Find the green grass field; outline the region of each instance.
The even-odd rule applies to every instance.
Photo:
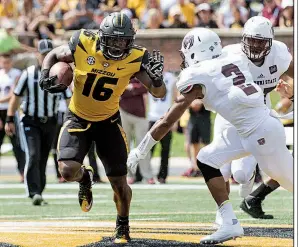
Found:
[[[30,200],[24,196],[24,188],[19,184],[0,184],[0,247],[78,247],[96,247],[119,246],[111,244],[111,238],[115,226],[116,212],[112,197],[111,185],[105,184],[96,184],[93,189],[94,197],[94,206],[89,213],[82,212],[79,206],[77,198],[78,185],[74,183],[66,184],[48,184],[44,196],[49,205],[33,206]],[[202,237],[215,231],[212,227],[215,216],[216,207],[202,179],[193,180],[193,184],[187,183],[160,185],[133,185],[133,199],[131,205],[130,221],[132,242],[123,246],[130,247],[200,247],[199,242]],[[231,199],[237,216],[245,230],[245,237],[225,243],[221,246],[232,247],[291,247],[293,235],[293,201],[291,194],[283,190],[276,191],[265,201],[264,210],[274,215],[274,220],[263,220],[253,219],[239,209],[240,199],[237,192],[238,187],[233,185]],[[211,247],[215,245],[207,245]]]
[[[0,219],[37,220],[45,220],[71,218],[75,219],[79,217],[88,220],[96,220],[100,221],[115,220],[115,208],[112,199],[112,190],[107,185],[95,185],[94,189],[95,201],[92,211],[88,213],[81,212],[77,199],[77,185],[73,184],[72,188],[69,188],[69,184],[63,184],[58,188],[52,188],[46,189],[44,197],[50,204],[42,207],[32,207],[30,199],[24,198],[24,188],[0,189]],[[131,214],[131,221],[145,219],[149,221],[158,220],[177,222],[191,222],[212,223],[215,217],[215,205],[202,180],[192,186],[203,185],[203,189],[174,189],[178,186],[173,183],[173,189],[163,189],[163,185],[152,188],[154,189],[140,187],[133,190],[133,195]],[[243,222],[255,224],[265,223],[268,224],[292,224],[293,218],[292,212],[293,208],[292,195],[285,191],[278,191],[272,194],[265,203],[265,210],[275,215],[275,220],[255,220],[240,211],[238,207],[241,200],[235,191],[231,193],[231,198],[238,216]],[[16,197],[10,199],[8,197]]]

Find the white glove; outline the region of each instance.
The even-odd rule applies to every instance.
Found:
[[[143,159],[147,156],[145,155],[147,154],[143,155],[139,152],[141,151],[136,148],[135,148],[131,150],[128,156],[127,162],[127,166],[130,171],[134,174],[136,173],[138,162]]]

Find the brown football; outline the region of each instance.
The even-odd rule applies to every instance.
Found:
[[[58,79],[54,82],[57,84],[63,84],[67,86],[68,86],[72,83],[73,77],[73,71],[71,67],[68,63],[63,62],[59,62],[55,64],[50,68],[49,77],[57,75]]]

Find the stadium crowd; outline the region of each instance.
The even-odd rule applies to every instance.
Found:
[[[38,50],[39,40],[59,40],[61,32],[69,30],[77,30],[82,28],[91,29],[98,29],[103,18],[112,12],[121,11],[131,19],[136,29],[179,28],[205,27],[210,28],[242,28],[249,17],[261,15],[270,19],[274,27],[292,27],[294,23],[294,13],[293,0],[181,0],[57,0],[0,0],[0,21],[1,25],[0,34],[0,69],[8,70],[12,68],[25,69],[27,65],[24,60],[31,56],[33,62],[35,58],[34,52]],[[173,74],[166,72],[164,76],[169,84],[168,99],[156,100],[149,97],[145,104],[137,104],[133,102],[143,102],[147,92],[136,80],[131,80],[121,100],[121,113],[126,134],[138,143],[152,125],[165,113],[172,103],[173,96],[177,94],[174,88],[175,78]],[[196,164],[196,156],[200,147],[210,143],[211,129],[210,112],[206,111],[200,101],[195,101],[181,119],[177,129],[186,136],[185,148],[190,160],[191,167],[183,175],[189,177],[197,177],[201,175]],[[171,132],[161,142],[161,168],[157,178],[160,183],[165,183],[168,172],[168,160],[171,148]],[[150,156],[135,174],[129,174],[128,183],[134,183],[143,179],[150,184],[154,184],[155,180],[150,167]],[[31,44],[21,42],[16,38],[15,33],[25,33],[35,38]],[[94,147],[92,147],[89,156],[94,167],[98,166],[94,158]],[[5,116],[0,121],[0,132],[4,135]],[[66,111],[66,103],[62,102],[63,107],[59,107],[58,115]],[[9,98],[0,92],[0,102],[7,102]],[[19,170],[22,176],[24,171],[20,164],[24,163],[18,155]],[[95,173],[94,181],[98,182],[102,181],[99,174]],[[59,173],[57,168],[57,176],[60,182],[64,182]],[[58,122],[57,136],[61,127],[62,121]],[[13,80],[17,80],[20,75],[19,71]],[[140,108],[132,109],[132,106],[140,106]],[[6,105],[1,111],[6,111]],[[3,137],[0,143],[1,148]],[[4,68],[8,64],[8,68]]]

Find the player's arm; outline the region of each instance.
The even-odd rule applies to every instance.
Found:
[[[170,130],[175,122],[178,121],[185,111],[193,101],[198,98],[203,98],[202,90],[201,86],[197,85],[193,86],[192,90],[185,93],[183,92],[178,98],[169,110],[150,130],[146,135],[137,148],[133,149],[130,153],[128,159],[127,164],[133,173],[134,172],[140,159],[144,159],[148,153],[156,143],[164,137]]]
[[[165,96],[166,92],[166,88],[163,79],[164,58],[163,57],[160,53],[160,51],[155,51],[154,49],[152,57],[149,55],[148,51],[145,51],[142,62],[140,71],[135,74],[136,78],[141,81],[141,82],[155,98],[162,98]]]
[[[39,83],[39,84],[42,89],[47,91],[51,93],[55,93],[62,92],[66,90],[67,86],[63,84],[55,84],[55,80],[57,79],[57,76],[55,76],[49,77],[49,73],[50,69],[55,63],[60,62],[71,63],[76,61],[74,61],[74,57],[73,55],[79,42],[79,38],[81,31],[79,30],[79,31],[75,32],[71,38],[68,45],[63,45],[53,49],[53,50],[48,53],[43,62],[42,67],[41,77]]]

